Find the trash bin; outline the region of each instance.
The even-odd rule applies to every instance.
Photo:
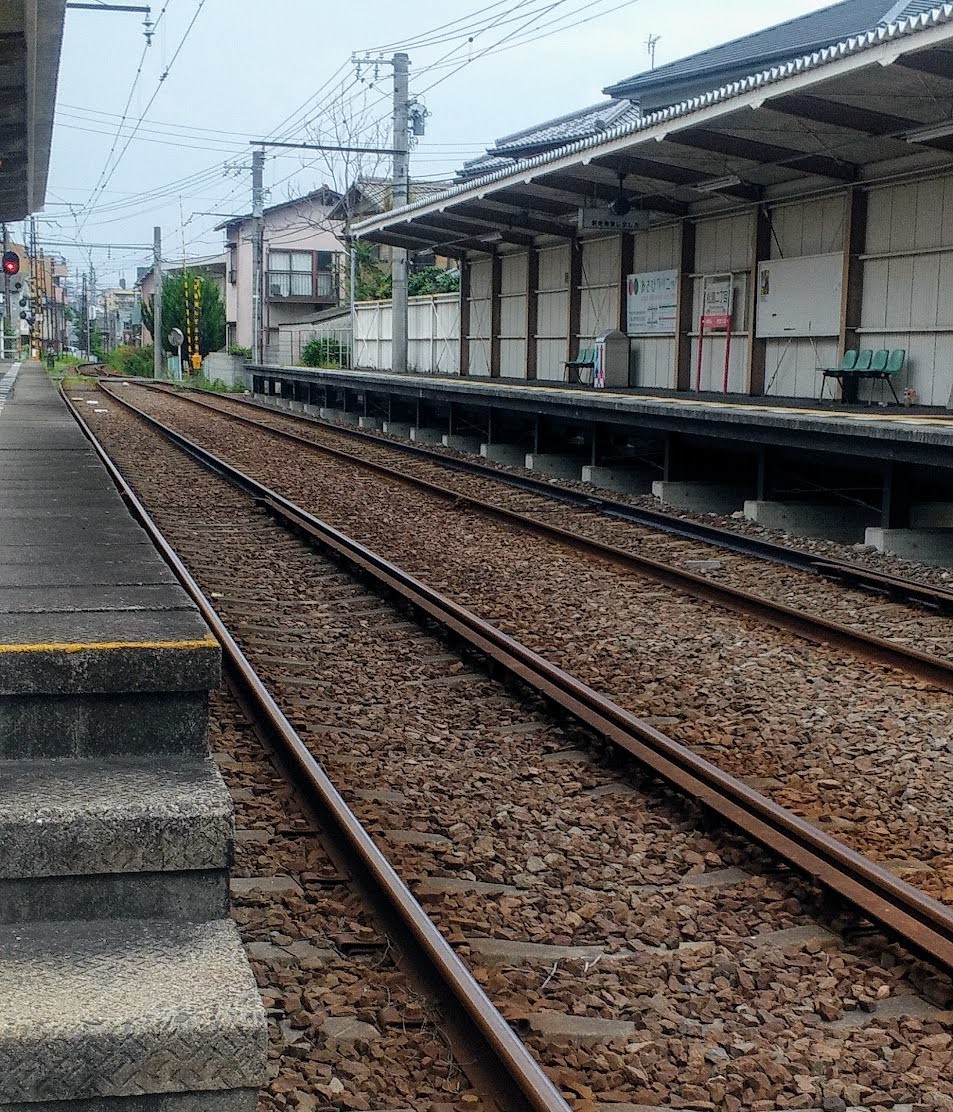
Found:
[[[613,328],[602,333],[595,338],[594,346],[595,352],[594,362],[593,385],[597,388],[624,388],[628,386],[629,366],[629,338],[627,334]]]

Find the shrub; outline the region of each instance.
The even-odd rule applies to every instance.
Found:
[[[228,349],[228,354],[232,356],[248,359],[252,358],[252,352],[250,348],[242,345],[233,344]]]
[[[152,377],[154,368],[154,350],[151,345],[141,347],[129,345],[121,345],[110,352],[107,363],[110,368],[120,374],[132,377]]]
[[[349,346],[333,337],[315,337],[304,346],[301,353],[301,365],[308,367],[348,367],[350,363],[350,355]]]

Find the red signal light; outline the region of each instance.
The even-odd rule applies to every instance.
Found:
[[[2,257],[2,267],[4,272],[8,275],[14,275],[20,272],[20,259],[18,254],[14,251],[6,251]]]

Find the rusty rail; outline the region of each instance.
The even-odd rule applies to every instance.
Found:
[[[423,584],[372,551],[323,522],[123,399],[116,399],[194,459],[254,498],[280,521],[306,537],[384,591],[400,599],[577,719],[636,758],[660,777],[853,905],[861,914],[878,923],[934,963],[953,972],[953,911],[800,817],[773,802],[462,607]]]
[[[121,495],[194,601],[222,646],[227,678],[248,716],[293,774],[295,784],[318,816],[349,871],[400,950],[431,993],[442,1005],[454,1032],[453,1049],[477,1089],[502,1112],[569,1112],[568,1104],[488,997],[374,842],[278,706],[214,608],[63,391],[68,407],[102,460]],[[202,450],[193,446],[189,454],[207,464],[198,454]],[[241,487],[256,497],[248,479]],[[257,500],[267,505],[267,496]]]
[[[953,692],[953,662],[798,609],[747,591],[711,580],[702,575],[583,536],[573,531],[461,493],[419,477],[412,476],[379,462],[364,459],[284,430],[276,429],[241,414],[226,413],[214,406],[205,407],[228,418],[288,441],[365,468],[493,518],[597,556],[668,586],[683,590],[695,597],[733,610],[792,633],[816,644],[826,643],[848,651],[865,660],[897,669],[946,691]],[[110,396],[135,410],[141,412],[113,391],[106,389]],[[196,405],[206,404],[189,398]]]

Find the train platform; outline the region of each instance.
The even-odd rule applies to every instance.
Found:
[[[632,427],[650,432],[687,434],[705,438],[796,448],[818,447],[818,437],[827,451],[848,455],[933,463],[945,456],[953,464],[953,412],[925,407],[914,408],[794,399],[595,388],[579,385],[518,379],[400,374],[382,371],[359,371],[249,365],[254,394],[280,394],[284,382],[284,398],[307,402],[302,393],[310,386],[442,406],[504,410],[568,421]]]
[[[882,552],[926,563],[953,566],[953,413],[934,408],[858,404],[607,389],[551,382],[251,365],[246,370],[255,401],[365,430],[377,430],[423,445],[442,445],[501,464],[524,467],[548,479],[577,481],[602,490],[655,498],[676,511],[743,517],[765,529],[875,548]]]
[[[207,749],[208,694],[220,679],[220,649],[195,607],[124,504],[100,460],[41,366],[0,364],[0,993],[6,1004],[0,1020],[0,1107],[90,1109],[183,1112],[211,1108],[225,1112],[254,1109],[264,1070],[266,1035],[264,1013],[235,929],[228,917],[228,876],[233,840],[231,800]]]

